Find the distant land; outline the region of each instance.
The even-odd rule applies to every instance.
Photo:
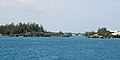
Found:
[[[87,32],[83,35],[86,37],[89,38],[120,38],[120,31],[110,32],[112,31],[107,30],[107,28],[103,27],[104,28],[99,28],[97,32],[91,31],[93,32]]]
[[[46,30],[45,30],[43,26],[35,23],[28,23],[30,22],[26,23],[22,23],[20,22],[17,24],[12,23],[10,24],[0,25],[0,35],[3,36],[10,36],[23,37],[69,37],[73,35],[69,32],[70,33],[63,33],[62,31],[56,32],[50,32]]]
[[[9,36],[13,37],[11,36],[18,37],[63,37],[78,36],[83,36],[89,38],[120,38],[120,31],[112,32],[108,30],[106,29],[108,28],[102,27],[104,28],[99,28],[97,32],[92,31],[92,32],[79,33],[75,33],[69,32],[64,33],[61,31],[57,32],[53,32],[45,30],[43,26],[35,23],[28,23],[30,22],[26,23],[22,23],[20,22],[16,24],[12,23],[3,25],[0,25],[0,36]]]

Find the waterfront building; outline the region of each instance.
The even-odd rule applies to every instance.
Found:
[[[112,32],[111,35],[120,35],[120,31],[116,31],[118,32]]]

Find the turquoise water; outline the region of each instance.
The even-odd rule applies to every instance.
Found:
[[[49,38],[41,37],[0,37],[0,60],[120,60],[120,40],[118,39],[91,39],[80,37],[63,37],[65,38],[59,37],[47,37]]]

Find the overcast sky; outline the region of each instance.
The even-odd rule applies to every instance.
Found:
[[[120,0],[0,0],[0,24],[7,24],[12,22],[16,23],[21,22],[34,22],[40,24],[42,24],[45,28],[46,29],[50,31],[56,31],[73,32],[82,32],[96,30],[100,27],[106,27],[110,30],[120,30]]]

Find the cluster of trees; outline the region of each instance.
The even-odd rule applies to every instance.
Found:
[[[97,33],[93,31],[91,32],[85,32],[85,36],[88,36],[96,34]]]
[[[44,30],[43,26],[35,23],[21,23],[21,22],[17,24],[11,23],[12,24],[1,25],[0,28],[0,34],[2,34],[4,36],[18,36],[31,37],[37,36],[38,38],[38,36],[41,37],[68,37],[73,35],[70,33],[64,33],[60,31],[61,32],[48,32],[45,30]]]
[[[11,23],[12,24],[1,25],[0,28],[0,34],[6,35],[15,34],[24,34],[29,32],[33,32],[31,33],[36,32],[45,32],[45,30],[44,30],[42,25],[39,26],[39,24],[31,23],[21,23],[21,22],[17,24]]]
[[[94,32],[87,32],[86,31],[85,36],[94,36],[94,34],[98,34],[96,35],[101,36],[105,38],[110,38],[111,36],[111,32],[106,29],[108,28],[99,28],[97,32],[92,31]]]
[[[105,37],[109,37],[107,38],[111,37],[111,32],[109,31],[105,28],[99,28],[97,34]]]
[[[59,37],[68,37],[73,35],[70,33],[64,33],[60,31],[58,32],[54,33],[56,32],[52,32],[51,31],[50,36]]]

